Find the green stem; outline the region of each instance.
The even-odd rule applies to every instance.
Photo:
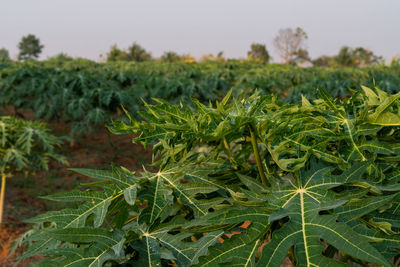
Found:
[[[262,163],[259,153],[258,149],[256,136],[254,132],[254,129],[251,127],[250,129],[251,141],[256,160],[257,165],[261,180],[262,184],[266,186],[270,186],[269,182],[268,182],[266,177],[265,174]]]
[[[226,140],[226,138],[223,138],[223,144],[226,152],[230,161],[233,166],[233,167],[236,171],[238,168],[236,163],[232,155],[231,151],[229,147],[229,145]]]
[[[0,225],[2,224],[3,220],[3,212],[4,202],[5,194],[6,178],[6,174],[2,173],[1,174],[1,183],[0,200]]]

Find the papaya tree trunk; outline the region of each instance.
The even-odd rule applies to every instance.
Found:
[[[1,174],[1,183],[0,200],[0,226],[3,222],[3,212],[4,202],[5,194],[6,178],[6,174],[2,173]]]

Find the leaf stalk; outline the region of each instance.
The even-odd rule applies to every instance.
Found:
[[[258,169],[262,184],[266,186],[270,186],[269,182],[267,180],[262,163],[257,144],[257,140],[253,127],[250,127],[251,142],[255,156]]]

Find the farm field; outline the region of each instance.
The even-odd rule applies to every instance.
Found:
[[[0,267],[341,267],[400,267],[400,69],[399,0],[305,1],[222,0],[218,1],[127,1],[71,0],[5,1],[1,3],[0,30]]]
[[[42,266],[55,266],[60,263],[82,261],[82,267],[87,264],[122,263],[168,266],[213,266],[246,260],[265,266],[295,263],[340,262],[372,263],[387,266],[398,260],[400,245],[398,211],[400,188],[398,184],[400,105],[400,66],[382,66],[359,68],[309,68],[235,61],[195,63],[127,62],[101,63],[78,59],[69,61],[13,62],[0,64],[0,115],[46,122],[50,132],[59,137],[67,137],[54,149],[66,158],[68,165],[49,161],[48,168],[24,173],[24,169],[17,166],[15,174],[7,180],[3,227],[0,236],[2,266],[11,266],[18,255],[35,256],[19,262],[21,267],[42,260]],[[34,225],[37,237],[23,236],[24,245],[8,258],[12,240]],[[98,235],[99,239],[85,238],[86,233]],[[57,194],[44,200],[38,196]],[[10,160],[9,166],[18,163],[15,158]],[[21,140],[16,137],[15,146],[21,145]],[[295,253],[291,247],[300,242]],[[9,131],[1,131],[0,140]],[[67,168],[84,168],[72,171]]]

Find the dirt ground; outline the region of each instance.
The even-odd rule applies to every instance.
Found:
[[[62,154],[65,155],[69,162],[68,166],[52,162],[49,167],[49,171],[44,171],[29,175],[19,174],[7,179],[4,214],[4,224],[0,229],[0,266],[4,267],[15,266],[21,267],[28,266],[41,258],[39,257],[23,261],[16,263],[15,259],[24,252],[21,248],[15,254],[8,256],[13,240],[30,228],[30,225],[24,222],[27,219],[44,212],[63,208],[66,203],[57,203],[39,198],[39,196],[43,196],[59,192],[69,191],[80,186],[80,183],[89,181],[91,179],[77,174],[67,168],[84,168],[107,169],[113,163],[118,166],[123,166],[131,170],[141,170],[143,165],[147,165],[151,160],[151,149],[145,149],[139,144],[133,144],[132,141],[133,136],[125,135],[115,135],[108,133],[106,128],[99,127],[89,135],[82,135],[75,137],[73,142],[66,142],[61,149]],[[65,135],[69,132],[68,125],[62,122],[53,122],[48,126],[58,135]],[[24,112],[24,116],[27,120],[32,118],[32,114]]]

